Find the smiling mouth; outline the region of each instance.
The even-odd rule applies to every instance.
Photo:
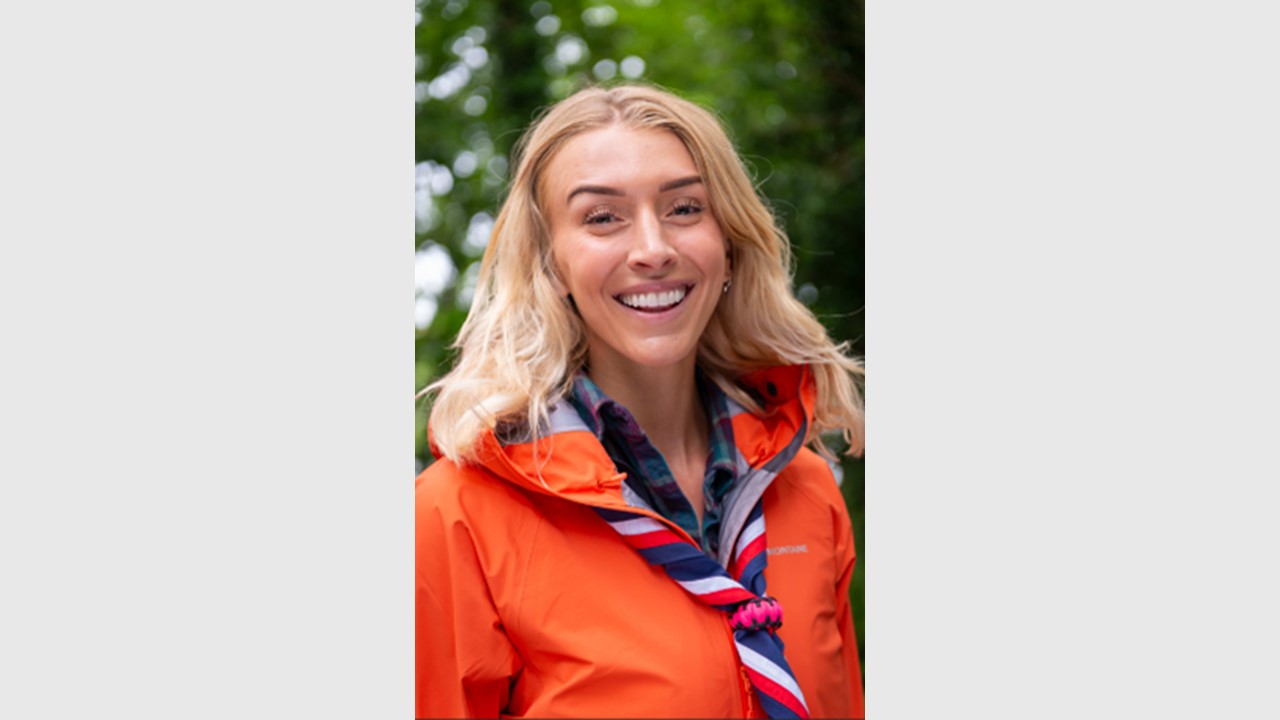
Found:
[[[627,294],[614,295],[616,300],[630,308],[641,312],[652,313],[664,312],[681,304],[693,286],[689,285],[662,292]]]

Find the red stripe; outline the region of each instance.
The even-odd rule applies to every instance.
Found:
[[[629,543],[634,547],[640,549],[645,549],[675,543],[685,542],[672,532],[666,529],[659,529],[652,531],[635,535],[630,535],[624,536]]]
[[[809,718],[808,713],[801,702],[788,690],[757,671],[748,665],[745,665],[746,670],[751,681],[759,691],[786,706],[794,713],[801,718]]]
[[[763,533],[746,546],[735,562],[735,569],[738,574],[761,552],[765,549],[766,543],[765,535]]]
[[[737,588],[727,588],[706,594],[696,595],[706,603],[714,605],[725,605],[744,601],[756,597],[745,589]]]

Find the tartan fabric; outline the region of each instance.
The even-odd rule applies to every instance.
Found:
[[[697,388],[709,421],[709,452],[704,478],[704,517],[700,528],[693,509],[661,454],[649,441],[627,408],[608,397],[585,373],[579,372],[574,381],[568,400],[603,446],[620,471],[626,473],[628,486],[649,504],[657,513],[673,522],[698,542],[703,550],[713,555],[719,551],[723,501],[735,481],[734,442],[730,409],[722,391],[699,371],[697,375]]]

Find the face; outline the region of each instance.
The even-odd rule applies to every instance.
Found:
[[[722,295],[722,286],[729,278],[728,245],[709,204],[706,190],[687,148],[673,133],[661,130],[635,130],[612,126],[575,136],[562,147],[547,166],[541,190],[541,205],[551,231],[551,247],[563,293],[571,295],[585,324],[592,372],[626,372],[637,368],[686,367],[692,372],[698,342]]]

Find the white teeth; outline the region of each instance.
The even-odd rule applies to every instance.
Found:
[[[618,296],[619,300],[627,306],[637,308],[652,308],[673,306],[683,300],[687,292],[687,288],[681,288],[659,293],[649,293]]]

